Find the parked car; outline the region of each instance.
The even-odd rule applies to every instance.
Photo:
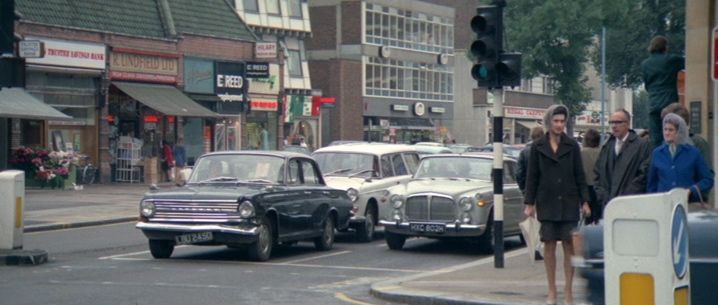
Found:
[[[705,210],[687,213],[689,246],[690,285],[691,305],[703,305],[714,304],[718,298],[718,282],[714,279],[718,271],[718,223],[718,211],[712,210]],[[591,225],[582,228],[581,233],[583,244],[582,259],[574,260],[574,264],[578,269],[579,274],[587,280],[588,286],[588,299],[594,305],[604,305],[604,294],[605,290],[604,279],[603,225]]]
[[[521,151],[526,146],[522,144],[518,144],[516,145],[503,145],[504,154],[508,155],[514,158],[518,159]],[[489,144],[481,147],[471,147],[466,150],[469,152],[493,152],[493,144]]]
[[[454,152],[450,149],[446,147],[441,146],[437,146],[421,145],[415,144],[414,147],[421,157],[432,154],[449,154]]]
[[[446,147],[450,149],[455,153],[462,153],[470,151],[469,149],[473,149],[477,148],[473,146],[468,144],[450,144],[446,146]]]
[[[323,172],[327,185],[341,190],[345,190],[354,204],[352,217],[350,222],[358,240],[366,242],[373,240],[376,225],[381,217],[391,212],[386,189],[397,184],[404,184],[410,180],[419,163],[419,156],[414,147],[406,145],[369,143],[370,144],[349,144],[326,147],[315,151],[313,155]]]
[[[406,238],[414,236],[440,239],[461,238],[477,242],[480,250],[489,253],[493,251],[493,186],[491,175],[493,164],[493,156],[485,153],[475,154],[468,153],[459,155],[430,155],[423,157],[417,171],[406,185],[398,185],[389,189],[389,203],[392,208],[391,213],[385,213],[379,223],[385,227],[386,242],[390,249],[398,250],[403,248]],[[513,177],[516,161],[510,158],[504,158],[504,235],[520,235],[519,223],[523,218],[523,197]]]
[[[226,245],[232,247],[246,246],[250,258],[260,261],[268,260],[276,243],[290,244],[300,240],[312,239],[318,250],[327,250],[333,247],[335,229],[343,230],[348,227],[352,204],[344,190],[338,190],[326,186],[318,166],[312,158],[304,154],[276,151],[212,152],[199,158],[186,185],[181,188],[147,193],[140,202],[140,219],[136,226],[148,237],[150,252],[154,258],[169,258],[176,245],[188,244],[197,245]]]

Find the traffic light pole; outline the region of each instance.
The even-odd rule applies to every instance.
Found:
[[[504,268],[504,251],[503,228],[504,213],[503,182],[503,136],[504,96],[503,87],[493,88],[494,101],[493,112],[493,169],[492,174],[494,190],[493,229],[494,237],[494,264],[495,268]]]

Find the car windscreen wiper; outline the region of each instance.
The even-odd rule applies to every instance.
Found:
[[[271,184],[275,183],[275,182],[265,179],[252,179],[248,180],[242,180],[237,182],[244,183],[264,183]]]
[[[333,175],[345,172],[352,170],[352,168],[343,168],[341,169],[335,170],[325,174],[325,176],[329,175]]]
[[[349,176],[349,177],[353,177],[369,172],[373,173],[376,171],[372,169],[364,169],[350,175]]]

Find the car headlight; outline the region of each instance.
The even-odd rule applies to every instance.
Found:
[[[150,201],[142,201],[140,205],[140,212],[142,216],[147,217],[152,217],[155,213],[156,208],[154,203]]]
[[[347,191],[347,194],[348,196],[352,202],[356,202],[358,198],[358,192],[357,190],[353,188],[349,188]]]
[[[239,206],[238,211],[240,215],[240,217],[245,218],[249,218],[254,216],[255,214],[255,210],[254,206],[250,201],[246,200],[242,202],[241,202]]]
[[[393,208],[396,209],[397,209],[401,208],[404,202],[403,197],[399,195],[392,195],[390,201],[391,203]]]
[[[470,211],[473,207],[473,202],[472,198],[468,197],[464,197],[459,200],[459,206],[462,211]]]

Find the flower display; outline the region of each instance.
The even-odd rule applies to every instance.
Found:
[[[12,152],[9,162],[14,168],[25,171],[26,177],[39,181],[41,186],[49,185],[53,187],[64,185],[64,179],[68,178],[70,171],[70,166],[73,164],[77,165],[79,159],[79,155],[73,152],[55,151],[50,151],[46,149],[34,149],[27,147],[20,147]]]

